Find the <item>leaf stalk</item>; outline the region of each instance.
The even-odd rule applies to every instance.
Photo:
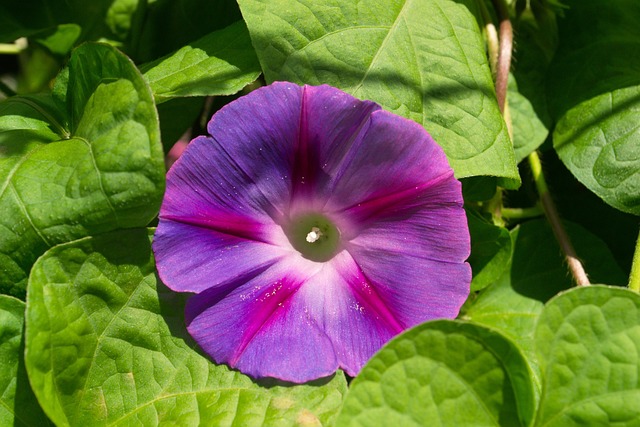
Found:
[[[563,226],[555,204],[552,199],[543,173],[540,157],[535,150],[528,157],[535,183],[545,214],[549,223],[565,257],[569,270],[578,286],[583,286],[590,285],[590,282],[582,264],[576,253],[570,238]]]
[[[631,271],[629,281],[629,288],[637,292],[640,292],[640,233],[637,240],[632,263]]]

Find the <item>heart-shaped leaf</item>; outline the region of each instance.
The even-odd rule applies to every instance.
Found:
[[[458,321],[438,320],[420,325],[398,336],[381,349],[367,364],[352,383],[336,426],[419,426],[436,424],[440,426],[465,426],[469,425],[488,426],[528,426],[534,413],[534,398],[529,368],[518,348],[509,340],[494,330],[478,325]]]
[[[562,290],[570,288],[573,284],[569,275],[557,242],[547,221],[542,219],[529,221],[511,231],[514,244],[512,260],[508,264],[507,271],[496,281],[485,289],[474,299],[465,305],[464,318],[496,329],[515,342],[522,350],[534,373],[534,381],[539,391],[541,384],[541,376],[534,341],[534,334],[536,323],[546,301]],[[626,279],[607,247],[602,241],[577,224],[564,222],[566,229],[575,244],[592,280],[608,280],[613,284],[624,284]]]
[[[216,366],[194,349],[195,345],[186,332],[184,321],[184,297],[167,289],[157,278],[150,242],[152,231],[139,229],[109,233],[57,246],[48,251],[34,266],[29,281],[26,317],[26,365],[36,396],[51,419],[59,426],[204,425],[226,426],[231,425],[256,426],[330,423],[339,409],[347,388],[343,373],[307,385],[285,386],[275,382],[255,383],[249,378],[222,365]]]
[[[622,211],[640,215],[640,103],[640,56],[636,54],[640,49],[640,3],[634,0],[620,0],[604,3],[599,0],[574,0],[566,2],[569,6],[564,19],[558,19],[560,34],[560,45],[549,70],[548,88],[547,92],[552,112],[558,121],[554,134],[554,146],[560,158],[577,179],[610,205]]]
[[[7,426],[47,426],[51,424],[39,406],[31,389],[25,370],[23,358],[24,347],[23,342],[23,331],[25,303],[15,298],[5,295],[0,295],[0,425]]]
[[[360,98],[373,100],[389,110],[422,124],[442,146],[458,178],[480,175],[488,175],[507,178],[503,184],[513,188],[520,183],[514,155],[505,124],[499,111],[482,37],[475,16],[477,4],[472,1],[426,0],[420,1],[398,0],[381,2],[374,0],[333,4],[308,0],[240,0],[239,3],[267,81],[284,80],[305,84],[328,84],[342,89]]]
[[[248,84],[257,79],[261,72],[260,66],[252,46],[246,26],[242,20],[224,29],[214,32],[180,49],[175,53],[143,67],[145,77],[149,83],[157,102],[161,102],[175,97],[228,95],[236,93]]]
[[[602,286],[592,286],[571,289],[548,302],[540,316],[535,335],[543,377],[543,390],[535,426],[559,427],[608,425],[631,426],[640,423],[640,348],[640,295],[627,289]]]
[[[52,245],[119,228],[145,226],[157,214],[164,190],[164,163],[157,114],[151,92],[133,63],[113,47],[100,44],[85,44],[74,51],[69,63],[68,84],[66,90],[66,107],[62,107],[50,97],[11,97],[0,104],[0,185],[0,291],[23,297],[28,272],[36,258]]]

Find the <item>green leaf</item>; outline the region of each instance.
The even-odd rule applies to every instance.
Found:
[[[0,295],[0,425],[7,426],[41,426],[50,425],[49,421],[38,404],[29,384],[24,365],[23,354],[24,350],[23,339],[23,331],[25,303],[10,296]]]
[[[640,377],[638,373],[640,366],[640,295],[627,289],[599,286],[592,286],[573,289],[549,301],[540,317],[535,337],[543,373],[544,385],[535,426],[629,426],[640,424]]]
[[[157,214],[164,190],[164,165],[157,115],[150,90],[130,60],[109,45],[85,44],[74,51],[70,61],[66,111],[61,111],[50,97],[14,97],[0,103],[0,173],[0,291],[23,297],[28,272],[35,259],[49,247],[84,236],[124,227],[145,226]]]
[[[490,200],[496,193],[497,187],[497,180],[495,177],[485,176],[478,176],[474,177],[470,177],[461,179],[464,202],[474,202]]]
[[[222,29],[241,19],[240,11],[235,0],[148,0],[139,2],[138,8],[143,9],[143,21],[133,41],[131,48],[131,54],[138,63],[148,62],[177,50],[214,31]]]
[[[240,0],[239,2],[267,81],[285,80],[303,84],[331,84],[360,98],[373,100],[389,110],[422,124],[443,147],[458,178],[481,175],[486,175],[508,178],[504,184],[516,188],[520,182],[512,148],[505,125],[498,108],[482,37],[474,16],[476,3],[471,1],[432,0],[420,1],[397,0],[382,2],[371,0],[331,4],[309,0]]]
[[[554,146],[560,158],[579,181],[612,206],[622,211],[640,215],[640,146],[637,142],[640,135],[638,117],[640,110],[640,56],[633,53],[640,51],[640,3],[634,0],[619,0],[606,3],[606,13],[602,13],[603,3],[598,0],[567,1],[569,7],[563,19],[558,21],[560,32],[560,44],[556,55],[551,65],[547,92],[552,111],[558,122],[554,135]]]
[[[484,288],[498,279],[506,269],[511,256],[512,246],[511,236],[508,231],[504,228],[496,226],[486,220],[473,210],[467,210],[467,215],[469,230],[471,237],[471,254],[468,260],[472,268],[473,276],[471,284],[471,291],[477,291]]]
[[[33,34],[56,25],[51,14],[47,13],[47,1],[43,0],[32,0],[28,6],[22,2],[4,1],[0,2],[0,42],[6,43],[10,43],[21,37]]]
[[[537,319],[543,308],[543,303],[537,300],[518,293],[514,288],[511,279],[511,273],[510,269],[491,286],[485,289],[468,307],[463,315],[463,319],[472,321],[489,327],[499,331],[518,345],[530,366],[533,373],[533,382],[535,386],[536,393],[539,394],[541,387],[541,376],[534,344],[534,332]]]
[[[68,54],[77,40],[81,33],[81,27],[75,24],[61,24],[54,29],[46,32],[34,35],[31,39],[47,48],[52,53],[56,55],[63,56]]]
[[[82,30],[81,40],[96,40],[103,36],[109,35],[109,31],[104,21],[108,9],[114,0],[93,0],[89,2],[82,0],[31,0],[27,2],[5,1],[0,2],[0,42],[10,42],[19,37],[32,35],[43,30],[50,29],[61,24],[77,24]]]
[[[122,41],[129,39],[133,39],[138,34],[131,34],[131,31],[139,31],[139,26],[144,15],[146,3],[140,0],[113,0],[106,13],[105,22],[107,26],[116,39]]]
[[[402,334],[391,341],[372,358],[353,381],[336,426],[418,426],[429,425],[450,426],[528,426],[533,416],[534,407],[533,392],[529,369],[518,348],[510,341],[495,331],[478,325],[458,321],[440,320],[420,325]]]
[[[574,285],[570,276],[559,246],[547,221],[543,219],[523,223],[516,232],[511,272],[511,281],[515,290],[525,296],[545,302],[562,290],[568,289]],[[592,283],[605,283],[622,286],[626,285],[627,279],[604,242],[579,225],[564,220],[564,225]]]
[[[640,75],[636,72],[640,66],[640,56],[632,54],[640,47],[640,27],[636,24],[640,18],[640,3],[634,0],[613,0],[606,3],[606,13],[603,13],[603,0],[566,0],[567,8],[563,18],[558,18],[557,22],[559,30],[559,46],[549,68],[547,95],[549,100],[551,112],[554,118],[559,118],[572,107],[595,97],[615,90],[640,85]]]
[[[561,291],[570,288],[573,284],[555,238],[546,220],[541,219],[526,222],[512,230],[511,235],[514,243],[512,259],[503,275],[480,293],[478,297],[465,304],[463,318],[494,328],[513,340],[521,348],[532,368],[536,386],[540,390],[541,378],[534,342],[534,331],[537,319],[542,310],[545,302]],[[569,222],[563,222],[570,236],[591,280],[595,282],[609,281],[610,284],[625,285],[627,279],[616,263],[608,248],[601,240],[579,225]]]
[[[613,207],[625,212],[640,215],[640,135],[640,85],[612,91],[588,100],[569,110],[559,121],[554,132],[554,146],[560,158],[579,181]]]
[[[185,133],[188,129],[192,127],[200,115],[202,111],[205,100],[201,97],[184,97],[182,98],[174,98],[157,106],[160,122],[162,141],[165,153],[168,153],[174,145]]]
[[[340,407],[346,388],[345,376],[341,372],[331,378],[300,386],[285,386],[272,382],[261,385],[223,365],[216,366],[194,349],[195,345],[186,332],[184,321],[184,296],[171,291],[158,281],[151,248],[152,230],[138,229],[117,231],[56,246],[43,255],[34,266],[29,281],[26,317],[26,367],[35,392],[45,411],[58,426],[201,425],[229,426],[234,425],[252,426],[330,423]]]
[[[564,219],[581,225],[606,243],[618,265],[626,272],[630,271],[632,259],[636,244],[638,225],[638,218],[631,214],[615,209],[589,190],[575,178],[559,159],[554,150],[544,152],[543,160],[545,175],[547,182],[552,183],[552,192],[561,217]],[[604,282],[608,284],[614,283]]]
[[[537,149],[545,140],[550,132],[547,127],[538,116],[531,102],[520,93],[515,79],[510,74],[508,86],[508,93],[509,111],[511,116],[513,128],[513,141],[516,159],[518,163],[525,159],[529,154]]]
[[[214,32],[166,57],[144,67],[144,75],[150,86],[158,103],[175,97],[229,95],[237,92],[250,83],[257,79],[261,72],[260,66],[250,41],[249,34],[243,21],[240,21],[222,30]]]
[[[556,13],[548,0],[539,0],[533,1],[525,0],[530,9],[525,10],[514,23],[514,44],[517,48],[513,52],[514,57],[512,62],[513,74],[517,83],[518,91],[532,106],[536,116],[548,129],[552,122],[549,112],[546,90],[546,81],[549,65],[554,55],[558,45],[558,30]]]

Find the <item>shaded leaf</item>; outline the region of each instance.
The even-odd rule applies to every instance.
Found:
[[[555,150],[545,151],[543,158],[543,165],[547,181],[552,184],[551,192],[556,195],[555,201],[562,218],[581,225],[606,243],[618,265],[626,272],[630,271],[632,258],[636,244],[638,225],[638,218],[631,214],[625,213],[612,207],[590,191],[575,178],[559,159]]]
[[[497,187],[497,180],[495,177],[485,176],[478,176],[474,177],[464,178],[461,179],[464,202],[485,201],[490,200],[495,195]]]
[[[458,178],[480,175],[487,175],[508,178],[503,184],[515,188],[519,183],[513,150],[497,102],[483,42],[474,14],[476,3],[445,0],[376,2],[372,0],[332,4],[307,0],[241,0],[239,2],[267,81],[284,80],[305,84],[330,84],[361,98],[376,101],[386,109],[411,119],[423,125],[443,147]]]
[[[151,1],[139,2],[138,7],[143,7],[143,22],[139,31],[131,42],[130,55],[138,62],[148,62],[177,50],[210,33],[224,28],[241,19],[240,11],[235,0],[155,0]]]
[[[56,27],[61,24],[77,24],[82,30],[81,40],[96,40],[103,36],[109,35],[109,31],[104,21],[107,11],[113,0],[93,0],[89,2],[82,0],[32,0],[28,2],[0,1],[0,42],[11,42],[19,37],[29,36],[38,32]]]
[[[290,425],[302,419],[314,424],[330,422],[339,408],[347,388],[343,373],[307,385],[285,386],[273,381],[258,385],[249,378],[222,365],[216,366],[194,349],[195,345],[186,332],[184,321],[184,296],[171,291],[158,281],[151,249],[152,230],[139,229],[114,232],[57,246],[40,258],[34,267],[30,278],[26,317],[26,365],[35,393],[49,416],[59,426],[140,425]]]
[[[547,221],[542,219],[527,222],[521,225],[515,236],[514,251],[512,260],[511,279],[512,285],[516,291],[525,296],[545,302],[559,292],[574,286],[559,246]],[[579,225],[564,220],[565,227],[592,283],[606,283],[622,286],[626,285],[627,277],[620,269],[607,246],[601,240]]]
[[[549,133],[547,126],[542,121],[538,116],[531,102],[519,92],[517,84],[512,75],[510,75],[508,89],[508,95],[509,111],[511,116],[513,129],[513,140],[516,162],[520,162],[539,147],[546,139]]]
[[[514,21],[514,48],[512,66],[519,93],[526,98],[535,112],[536,116],[548,129],[551,125],[552,121],[549,111],[546,89],[546,82],[549,65],[554,55],[558,45],[558,30],[556,12],[548,0],[542,0],[530,1],[525,1],[530,8],[526,10]]]
[[[471,291],[479,291],[495,281],[500,277],[507,267],[511,256],[512,246],[511,236],[508,231],[504,228],[494,225],[486,220],[474,211],[467,210],[467,216],[471,238],[471,254],[468,260],[472,268],[473,276],[471,284]]]
[[[166,154],[194,123],[201,113],[203,106],[205,100],[201,97],[184,97],[182,98],[174,98],[157,106],[159,116],[163,147]]]
[[[640,47],[640,28],[637,24],[640,14],[640,3],[634,0],[614,0],[606,2],[599,0],[565,0],[567,8],[562,17],[557,20],[559,31],[559,43],[558,48],[549,68],[547,95],[553,118],[558,119],[571,108],[594,97],[626,87],[636,86],[640,84],[640,75],[636,72],[640,65],[640,56],[634,54]]]
[[[640,3],[634,0],[618,0],[604,3],[599,0],[566,1],[569,8],[565,14],[565,18],[558,21],[560,32],[560,44],[550,68],[547,93],[553,115],[558,121],[554,136],[554,146],[560,158],[579,181],[612,206],[622,211],[640,215],[640,146],[637,142],[640,135],[640,75],[637,71],[640,67],[640,26],[636,25],[640,18]]]
[[[439,426],[481,425],[486,426],[527,426],[532,419],[534,408],[533,392],[529,368],[517,347],[509,340],[495,331],[478,325],[458,321],[440,320],[422,324],[396,337],[381,349],[367,364],[352,383],[336,426],[415,426],[432,425],[436,419]]]

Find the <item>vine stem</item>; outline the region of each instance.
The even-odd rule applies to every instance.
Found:
[[[506,4],[504,0],[491,0],[499,18],[499,47],[496,71],[496,91],[498,103],[501,113],[504,114],[507,95],[507,90],[508,78],[511,65],[511,59],[513,47],[513,31],[511,22]]]
[[[0,43],[0,54],[18,54],[24,50],[27,46],[27,38],[21,38],[12,43]]]
[[[11,97],[16,95],[16,92],[12,90],[9,86],[2,81],[0,79],[0,93],[4,94],[7,97]]]
[[[568,267],[576,283],[580,286],[589,285],[590,283],[582,264],[578,258],[570,239],[560,219],[557,209],[549,192],[543,172],[539,155],[535,151],[528,156],[541,203],[546,217],[549,223],[565,257]],[[513,46],[513,32],[506,0],[491,0],[500,22],[499,27],[499,46],[498,59],[496,67],[496,91],[499,108],[505,119],[509,120],[507,97],[507,86],[510,69]],[[496,46],[494,42],[489,42],[489,49]]]
[[[539,154],[535,151],[528,157],[534,179],[545,214],[550,224],[563,253],[569,269],[577,285],[582,286],[590,285],[590,282],[581,262],[578,258],[571,241],[560,219],[558,212],[549,192],[543,172]]]
[[[512,220],[519,220],[539,217],[544,215],[544,211],[541,205],[536,205],[536,206],[528,208],[502,208],[502,213],[503,217]]]
[[[632,265],[629,282],[629,288],[637,292],[640,292],[640,233],[639,235],[636,244]]]

